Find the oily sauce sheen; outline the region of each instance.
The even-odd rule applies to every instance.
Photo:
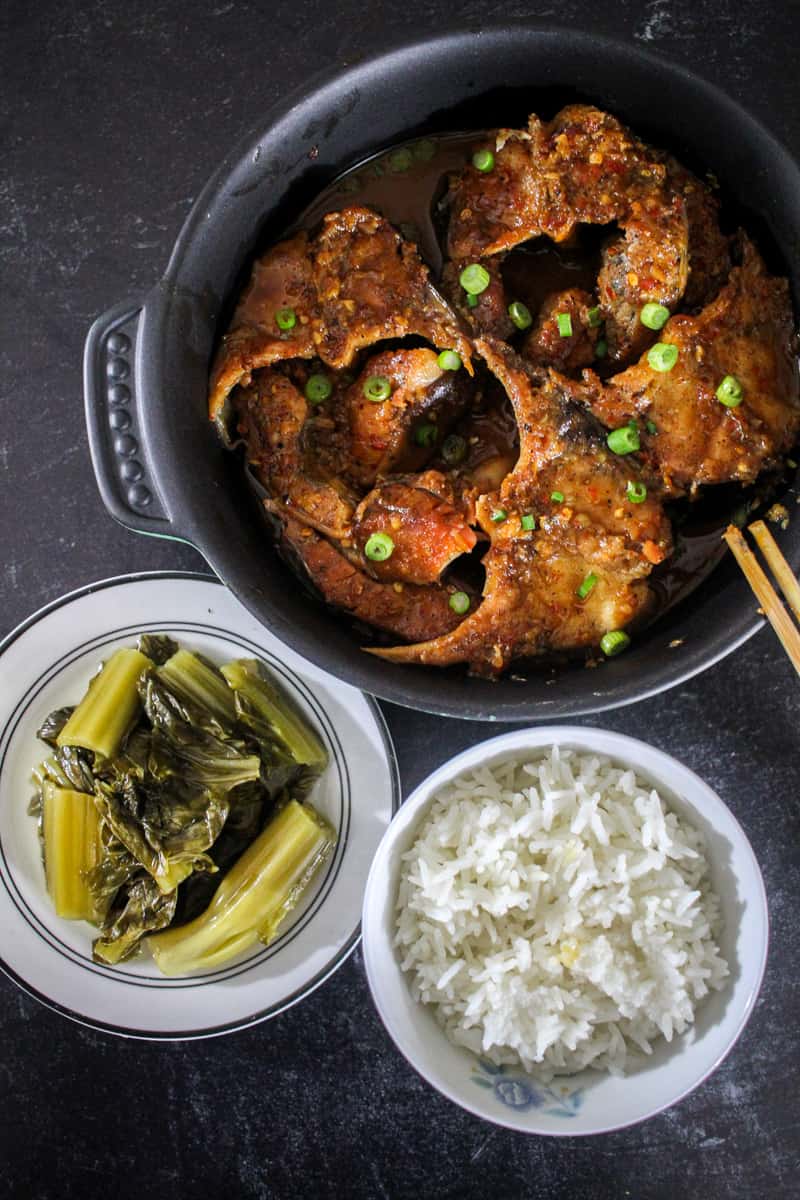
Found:
[[[405,237],[416,243],[436,284],[443,266],[442,247],[446,220],[441,210],[449,173],[463,169],[475,150],[486,143],[486,135],[455,133],[395,145],[338,176],[307,208],[289,232],[316,229],[325,214],[352,204],[371,206],[396,226]],[[740,523],[774,493],[778,481],[769,475],[747,489],[737,485],[718,487],[715,495],[693,503],[678,500],[669,506],[675,532],[674,556],[655,569],[650,579],[655,600],[649,619],[650,623],[697,588],[725,556],[725,546],[720,537],[732,519]],[[525,303],[535,317],[546,296],[568,288],[595,289],[600,265],[600,248],[608,228],[583,226],[576,237],[559,246],[542,237],[510,252],[501,269],[508,293]],[[516,462],[519,448],[513,412],[503,389],[492,382],[479,394],[475,406],[453,430],[468,442],[467,466],[480,472],[488,487],[495,487]],[[466,563],[460,570],[475,570],[476,563]]]

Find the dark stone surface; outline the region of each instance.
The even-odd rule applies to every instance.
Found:
[[[590,1140],[526,1138],[479,1122],[431,1091],[395,1052],[371,1007],[359,954],[303,1005],[249,1032],[197,1044],[155,1045],[121,1041],[80,1028],[45,1010],[0,977],[0,1197],[180,1196],[303,1197],[588,1197],[600,1199],[796,1195],[798,1138],[795,1100],[798,961],[800,693],[792,670],[769,632],[762,632],[737,655],[677,691],[587,722],[641,736],[683,759],[717,789],[742,821],[765,873],[772,919],[772,946],[764,991],[740,1044],[712,1079],[676,1108],[638,1128]],[[462,20],[486,24],[512,16],[535,17],[636,40],[692,66],[735,94],[799,155],[797,99],[798,5],[726,0],[653,0],[649,3],[564,0],[558,5],[407,0],[402,6],[302,0],[266,4],[148,0],[131,4],[6,1],[0,12],[3,140],[0,204],[3,321],[0,336],[2,508],[0,512],[0,633],[58,594],[93,579],[135,569],[202,566],[190,549],[133,537],[106,517],[94,485],[82,417],[80,362],[85,329],[100,310],[155,283],[193,198],[227,147],[285,90],[333,62],[345,62],[388,41]],[[387,708],[407,791],[446,756],[494,730]]]

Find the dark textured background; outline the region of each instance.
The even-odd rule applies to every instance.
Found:
[[[800,877],[798,789],[800,702],[797,680],[769,631],[760,633],[740,653],[679,690],[588,722],[638,735],[677,755],[717,789],[741,820],[761,862],[770,896],[772,947],[764,990],[745,1035],[720,1071],[680,1106],[635,1129],[595,1139],[552,1141],[508,1133],[470,1117],[430,1090],[396,1053],[370,1006],[359,953],[305,1003],[252,1031],[193,1045],[152,1045],[113,1039],[70,1024],[28,999],[0,976],[0,1197],[178,1196],[439,1198],[587,1197],[607,1200],[797,1195],[798,1139],[796,1104]],[[557,6],[405,0],[403,4],[302,0],[286,3],[48,2],[6,0],[0,9],[0,251],[3,317],[0,332],[0,579],[0,635],[43,603],[82,583],[131,569],[202,566],[189,548],[137,538],[111,523],[96,494],[83,427],[80,364],[85,330],[100,310],[155,283],[193,198],[225,151],[284,92],[318,70],[398,39],[465,20],[478,25],[521,15],[621,36],[682,61],[734,93],[800,156],[797,59],[800,48],[800,6],[796,3],[562,0]],[[407,791],[444,757],[490,733],[490,728],[387,708]]]

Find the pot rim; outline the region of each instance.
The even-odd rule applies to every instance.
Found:
[[[689,680],[739,647],[766,623],[748,603],[747,586],[734,573],[727,577],[742,599],[722,627],[715,621],[678,656],[662,631],[663,650],[641,665],[642,682],[614,674],[588,675],[578,695],[559,695],[559,687],[546,688],[544,673],[525,686],[507,678],[498,682],[447,676],[437,668],[399,667],[364,654],[353,637],[346,647],[305,628],[255,585],[243,584],[241,568],[231,558],[227,546],[205,536],[204,512],[183,510],[181,533],[203,554],[221,579],[258,618],[266,623],[294,649],[354,685],[388,701],[437,714],[487,720],[557,719],[590,714],[638,702]],[[800,186],[800,168],[776,138],[722,89],[677,62],[618,39],[518,19],[486,32],[469,26],[405,40],[345,68],[327,67],[282,97],[229,151],[199,194],[178,235],[163,278],[146,300],[143,315],[143,340],[153,381],[158,379],[176,295],[181,295],[185,265],[203,244],[213,223],[209,218],[224,198],[234,195],[233,186],[267,137],[276,136],[282,122],[297,121],[334,110],[348,88],[366,90],[377,77],[406,68],[421,55],[483,57],[508,44],[509,34],[518,31],[563,53],[564,38],[583,51],[629,59],[712,103],[714,117],[748,133],[748,142],[763,147],[763,155]],[[280,195],[264,194],[265,215],[280,203]],[[576,77],[576,91],[591,89],[591,82]],[[656,632],[646,646],[656,651]],[[146,389],[159,396],[163,388]],[[712,577],[724,567],[720,562]]]
[[[727,91],[668,55],[657,54],[616,37],[523,18],[513,18],[505,21],[502,26],[487,30],[477,22],[446,29],[432,36],[415,36],[398,40],[388,49],[364,56],[346,67],[332,66],[320,69],[271,105],[261,119],[240,136],[209,177],[187,215],[177,237],[162,278],[162,283],[173,282],[179,273],[187,248],[205,217],[211,199],[217,195],[248,151],[256,149],[277,118],[285,116],[301,104],[313,100],[316,105],[327,88],[334,86],[338,89],[349,80],[356,81],[367,67],[388,67],[392,61],[426,49],[454,47],[473,37],[481,38],[483,53],[493,41],[501,42],[510,29],[528,32],[544,40],[568,37],[574,44],[596,47],[599,53],[625,51],[660,73],[666,69],[672,77],[681,77],[684,83],[712,95],[717,103],[728,108],[737,123],[747,122],[760,141],[769,144],[771,153],[782,158],[787,169],[795,172],[800,185],[800,166],[783,144],[760,119],[738,103]]]

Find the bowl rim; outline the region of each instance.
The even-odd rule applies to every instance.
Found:
[[[767,893],[759,863],[745,830],[723,799],[695,772],[672,755],[630,735],[593,726],[545,725],[511,731],[472,745],[440,765],[416,786],[392,819],[375,854],[365,888],[362,916],[362,951],[366,975],[375,1008],[394,1045],[425,1082],[460,1107],[482,1120],[529,1135],[563,1138],[595,1136],[633,1127],[680,1103],[716,1071],[736,1046],[751,1016],[763,984],[770,943],[770,925]],[[477,754],[484,759],[499,759],[506,750],[542,749],[552,743],[577,748],[582,752],[605,754],[634,769],[651,774],[666,789],[677,794],[690,809],[699,808],[713,826],[714,808],[730,822],[730,829],[754,869],[755,892],[753,899],[765,931],[751,986],[727,1044],[695,1080],[665,1101],[654,1104],[633,1120],[599,1125],[591,1129],[526,1127],[503,1118],[503,1113],[492,1117],[447,1084],[434,1079],[405,1049],[402,1027],[387,1016],[382,1004],[379,976],[372,948],[386,939],[372,897],[383,896],[391,878],[392,853],[397,843],[419,821],[440,787],[473,763]],[[684,784],[709,803],[710,814],[687,796]],[[631,754],[650,758],[647,766],[627,758]]]

